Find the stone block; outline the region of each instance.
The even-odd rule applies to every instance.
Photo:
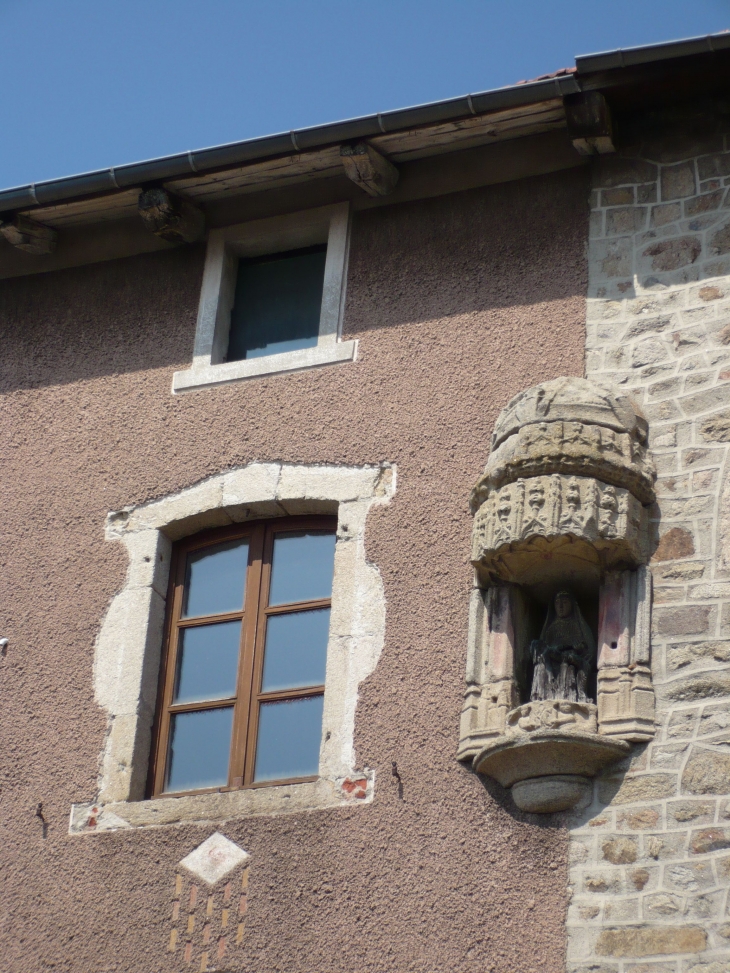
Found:
[[[281,473],[277,487],[276,498],[285,502],[291,499],[309,499],[344,502],[373,496],[381,472],[379,468],[315,467],[291,466],[284,464],[281,469]]]
[[[687,840],[684,832],[645,834],[641,837],[642,848],[642,856],[644,860],[660,862],[681,860],[686,856],[686,846]]]
[[[650,183],[656,181],[658,169],[656,165],[640,159],[633,159],[602,155],[597,158],[593,172],[595,186],[609,188],[638,183]]]
[[[718,851],[730,849],[730,830],[721,828],[707,828],[696,831],[693,831],[690,838],[689,849],[692,854],[707,854]]]
[[[634,368],[640,368],[649,364],[656,364],[666,360],[669,354],[669,348],[666,343],[657,338],[651,338],[639,342],[634,346],[631,357],[631,366]]]
[[[611,206],[632,206],[635,200],[634,195],[634,186],[621,187],[623,188],[603,190],[600,195],[601,205],[606,207]]]
[[[638,232],[644,228],[646,221],[647,211],[646,207],[632,205],[613,208],[606,210],[605,225],[607,236],[616,236]]]
[[[693,196],[696,192],[694,163],[690,162],[682,162],[678,165],[670,166],[664,166],[661,171],[661,188],[663,200],[676,199],[681,199],[687,196]]]
[[[601,238],[604,234],[604,210],[596,210],[591,212],[589,222],[589,237],[593,239]]]
[[[694,862],[670,864],[665,867],[664,884],[667,889],[685,892],[697,892],[712,888],[715,884],[711,860],[698,860]]]
[[[650,260],[650,265],[652,270],[661,272],[672,271],[695,263],[702,252],[701,240],[694,236],[685,236],[677,238],[666,239],[651,245],[644,249],[643,256]]]
[[[281,468],[279,464],[255,464],[229,472],[223,475],[222,490],[222,506],[234,508],[274,501],[276,493],[276,488]]]
[[[645,204],[655,202],[657,198],[657,187],[656,183],[649,183],[647,184],[636,186],[636,201],[641,204]]]
[[[712,960],[708,962],[694,963],[686,967],[686,973],[730,973],[730,957],[724,957],[717,960]]]
[[[602,841],[601,846],[602,855],[603,859],[615,865],[624,864],[632,864],[637,860],[638,854],[638,847],[636,841],[630,838],[619,836],[613,836]]]
[[[684,381],[682,377],[672,377],[653,384],[647,390],[648,397],[655,400],[660,399],[664,399],[677,396],[682,392],[682,386]]]
[[[661,227],[667,225],[680,219],[682,215],[681,203],[667,203],[653,206],[651,212],[650,225],[656,227]]]
[[[715,818],[715,801],[702,801],[682,800],[667,803],[667,826],[681,826],[689,824],[698,824],[713,823]]]
[[[703,448],[686,449],[682,451],[682,466],[686,469],[691,469],[697,467],[708,467],[719,466],[724,458],[724,450],[713,447]]]
[[[707,442],[721,442],[725,443],[730,442],[730,409],[726,409],[711,416],[703,420],[700,425],[700,433],[703,439]]]
[[[668,608],[664,607],[657,608],[652,614],[652,629],[655,635],[674,637],[684,635],[703,634],[708,633],[716,615],[715,606],[703,605],[691,605],[689,606]]]
[[[674,520],[683,518],[689,521],[699,516],[713,515],[715,498],[707,494],[664,501],[661,507],[662,520]]]
[[[720,918],[722,914],[722,908],[725,896],[724,890],[712,893],[705,893],[691,897],[687,903],[685,914],[686,918],[690,920],[714,920]]]
[[[701,578],[705,571],[707,566],[706,562],[700,562],[695,561],[688,562],[661,564],[656,564],[652,561],[652,574],[657,582],[682,582],[695,580]]]
[[[671,715],[665,731],[666,737],[671,739],[686,738],[693,736],[700,710],[697,707],[692,709],[678,710]]]
[[[695,702],[730,695],[730,671],[723,671],[716,673],[707,673],[675,681],[661,688],[661,696],[669,702]],[[705,793],[701,790],[694,793]]]
[[[158,530],[147,530],[123,534],[123,541],[129,557],[127,588],[140,588],[151,587],[164,598],[167,593],[172,546],[168,537]]]
[[[677,788],[677,779],[675,774],[646,774],[641,776],[627,777],[622,780],[612,779],[598,779],[598,794],[600,802],[608,804],[619,805],[648,801],[653,801],[660,798],[674,796]]]
[[[627,870],[627,879],[630,884],[639,891],[643,891],[646,888],[652,888],[658,886],[660,872],[658,868],[651,868],[639,867]]]
[[[730,728],[730,707],[725,703],[704,708],[700,722],[699,733],[700,736],[706,736],[712,734],[725,734]],[[720,644],[726,647],[729,643],[725,642]]]
[[[643,317],[634,320],[630,325],[623,336],[623,340],[630,340],[654,333],[659,334],[678,326],[678,316],[675,314],[666,315]]]
[[[616,894],[622,890],[622,885],[621,878],[618,872],[614,871],[592,871],[585,874],[583,882],[583,888],[586,893],[601,894],[610,892]]]
[[[658,745],[652,748],[652,754],[651,758],[652,770],[677,770],[681,767],[687,752],[688,745],[685,743],[672,743],[670,744]]]
[[[638,920],[639,916],[639,897],[630,897],[612,898],[604,903],[604,920],[614,922],[632,921]]]
[[[652,562],[673,560],[694,556],[695,550],[693,536],[687,528],[673,527],[662,534],[657,547],[652,557]]]
[[[646,895],[642,904],[644,918],[659,921],[672,920],[683,913],[684,905],[684,898],[675,894],[663,892]]]
[[[711,641],[691,642],[672,644],[667,648],[667,664],[668,668],[676,671],[693,665],[705,667],[713,661],[730,662],[730,642],[726,640],[709,640]]]
[[[717,191],[702,194],[684,202],[684,213],[687,218],[718,209],[722,204],[726,190],[715,190]]]
[[[730,221],[710,235],[709,244],[709,253],[716,256],[723,255],[730,253]]]
[[[699,157],[697,160],[698,173],[700,180],[710,179],[730,175],[730,152],[715,152]]]
[[[698,953],[705,949],[707,944],[707,935],[704,929],[697,926],[685,925],[675,925],[668,927],[627,926],[603,929],[596,942],[596,953],[600,956],[629,957],[640,957],[671,954]]]
[[[661,808],[653,807],[626,811],[622,812],[617,815],[617,827],[634,831],[643,831],[649,829],[656,828],[660,821],[661,815]]]
[[[604,241],[596,241],[591,247],[591,263],[598,275],[607,278],[630,278],[633,270],[633,248],[630,238],[617,238]]]
[[[730,794],[730,753],[695,747],[682,774],[681,789],[682,793],[689,794],[714,794],[723,795]],[[728,680],[728,693],[730,693],[730,680]]]
[[[230,519],[222,509],[222,498],[223,476],[214,476],[171,496],[140,506],[131,512],[128,519],[126,531],[149,529],[163,530],[172,540],[206,527],[219,526],[230,523]],[[180,523],[184,525],[182,534],[178,528]]]

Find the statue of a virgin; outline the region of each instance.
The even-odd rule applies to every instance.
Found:
[[[531,653],[534,669],[531,693],[531,701],[554,699],[560,699],[577,702],[592,702],[587,695],[588,678],[595,658],[596,648],[593,634],[585,621],[573,595],[567,591],[560,591],[555,596],[551,604],[539,639],[533,640],[531,644]]]

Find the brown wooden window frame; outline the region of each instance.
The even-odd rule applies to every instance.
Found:
[[[294,602],[272,606],[268,605],[274,539],[277,533],[311,530],[336,532],[337,518],[332,516],[310,515],[254,521],[204,531],[179,541],[173,549],[156,712],[147,791],[148,797],[163,797],[215,792],[317,780],[317,775],[255,782],[254,777],[260,703],[313,697],[325,694],[325,685],[261,693],[267,619],[273,615],[331,607],[331,598]],[[228,781],[226,785],[174,792],[165,790],[171,716],[178,712],[199,711],[230,706],[234,708]],[[235,697],[178,704],[172,703],[181,630],[191,627],[242,619]],[[244,538],[249,538],[249,556],[246,574],[244,604],[240,611],[183,618],[182,613],[187,559],[189,554],[200,549]]]

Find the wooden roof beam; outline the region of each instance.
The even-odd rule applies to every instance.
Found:
[[[0,232],[11,245],[25,252],[36,255],[46,255],[52,253],[56,247],[58,236],[57,231],[17,212],[8,222],[0,222]]]
[[[178,243],[184,242],[191,243],[201,238],[205,229],[205,217],[202,211],[188,200],[159,188],[152,188],[141,192],[138,202],[138,212],[147,228],[159,238],[169,242]]]
[[[349,179],[372,197],[385,196],[392,192],[399,180],[399,171],[392,163],[369,144],[365,142],[359,142],[352,145],[343,145],[340,150],[340,156],[345,172]]]
[[[568,133],[577,151],[583,155],[603,154],[615,152],[611,112],[605,97],[598,91],[588,91],[575,94],[566,95],[563,100],[565,109]]]

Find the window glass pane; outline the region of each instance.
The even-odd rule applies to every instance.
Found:
[[[242,610],[244,602],[244,593],[249,544],[247,538],[202,549],[189,555],[187,561],[185,603],[183,610],[184,618]]]
[[[166,791],[179,791],[227,785],[233,712],[233,706],[209,710],[176,714],[171,717],[170,738]]]
[[[260,704],[259,723],[254,781],[274,780],[317,775],[319,766],[319,754],[322,726],[323,694],[305,699],[290,700]]]
[[[181,630],[175,688],[173,702],[179,703],[226,698],[235,695],[241,624],[239,620],[219,624],[199,626]]]
[[[238,270],[234,305],[231,314],[227,360],[232,361],[263,356],[316,346],[318,337],[326,253],[326,245],[241,261]]]
[[[267,620],[262,692],[324,684],[330,612],[329,608],[305,612],[297,612],[271,616]]]
[[[309,531],[276,533],[273,548],[273,558],[269,604],[273,605],[331,597],[335,543],[335,532]]]

